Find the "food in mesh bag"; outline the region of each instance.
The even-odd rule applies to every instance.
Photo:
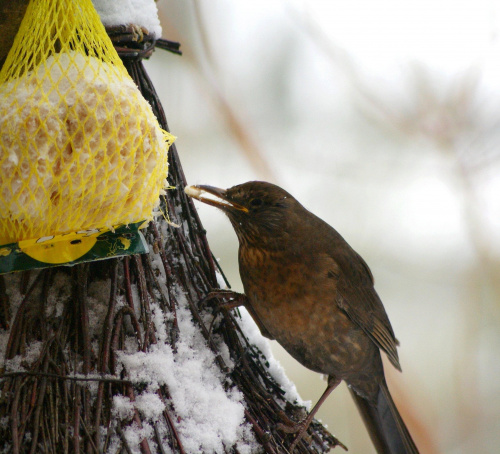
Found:
[[[0,89],[0,244],[83,229],[107,227],[150,219],[165,181],[167,169],[166,138],[149,106],[131,79],[120,75],[115,68],[93,57],[73,52],[53,55],[35,70],[5,84]]]

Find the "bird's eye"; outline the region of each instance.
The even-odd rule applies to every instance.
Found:
[[[250,201],[250,205],[254,207],[261,206],[262,204],[262,200],[259,198],[255,198]]]

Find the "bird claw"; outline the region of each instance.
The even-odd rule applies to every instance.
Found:
[[[304,407],[295,407],[287,403],[286,411],[281,410],[278,412],[278,416],[282,422],[277,424],[277,428],[287,433],[295,433],[288,429],[295,426],[302,424],[306,417],[307,417],[307,413]],[[291,418],[289,414],[293,416]]]
[[[223,311],[229,311],[238,307],[244,306],[247,299],[245,295],[229,289],[215,289],[210,292],[198,302],[198,308],[200,309],[206,306],[207,302],[215,299],[219,300],[212,306],[214,316],[208,329],[209,339],[211,338],[214,325],[219,314]]]
[[[211,300],[216,299],[222,299],[222,302],[217,302],[216,307],[217,312],[224,309],[226,310],[230,310],[244,305],[247,298],[244,294],[239,293],[232,290],[222,289],[217,289],[211,291],[203,298],[198,303],[199,307],[201,307]]]
[[[289,434],[293,434],[299,432],[304,429],[304,425],[300,423],[296,423],[292,425],[290,425],[286,423],[278,423],[276,427],[277,427],[277,429],[285,433]]]
[[[292,443],[288,449],[288,453],[292,454],[300,441],[305,435],[309,426],[306,421],[295,422],[287,418],[289,420],[285,422],[277,424],[277,429],[287,434],[296,434],[295,438]]]

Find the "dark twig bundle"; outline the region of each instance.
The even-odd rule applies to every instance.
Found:
[[[217,366],[226,377],[226,388],[236,387],[243,394],[246,405],[245,417],[253,428],[259,444],[269,453],[286,452],[294,437],[277,430],[277,425],[289,421],[290,414],[301,418],[303,409],[285,400],[283,391],[269,373],[265,358],[257,348],[249,343],[234,317],[225,310],[213,329],[211,323],[221,300],[206,298],[210,291],[218,288],[215,263],[210,252],[203,228],[191,201],[184,194],[185,179],[174,144],[169,153],[169,184],[173,187],[162,200],[162,210],[168,213],[171,222],[161,219],[151,223],[145,234],[150,250],[148,254],[77,265],[72,268],[60,267],[0,276],[0,329],[10,330],[0,375],[0,450],[17,453],[108,452],[133,452],[127,432],[132,428],[145,431],[139,443],[141,453],[166,452],[166,445],[175,452],[186,453],[179,431],[176,403],[167,385],[162,384],[152,391],[165,408],[156,418],[147,417],[133,405],[127,413],[116,411],[113,400],[122,399],[132,403],[151,385],[143,378],[132,376],[123,361],[123,355],[143,352],[148,356],[160,342],[169,344],[175,357],[178,342],[182,334],[177,311],[187,309],[214,355]],[[151,46],[134,39],[138,31],[121,29],[113,34],[129,72],[151,105],[162,127],[168,129],[163,109],[141,62],[142,57],[151,53]],[[309,429],[309,439],[301,442],[295,452],[325,452],[339,443],[318,422]],[[237,452],[236,446],[225,446],[225,452]],[[221,351],[223,345],[229,352],[229,357]]]

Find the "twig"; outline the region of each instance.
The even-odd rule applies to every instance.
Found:
[[[125,385],[131,385],[132,381],[125,379],[112,378],[104,376],[99,377],[91,376],[64,376],[56,374],[40,372],[20,371],[15,372],[8,372],[0,374],[0,380],[15,377],[19,377],[30,376],[38,378],[47,378],[56,380],[60,380],[78,382],[99,382],[116,384]]]

